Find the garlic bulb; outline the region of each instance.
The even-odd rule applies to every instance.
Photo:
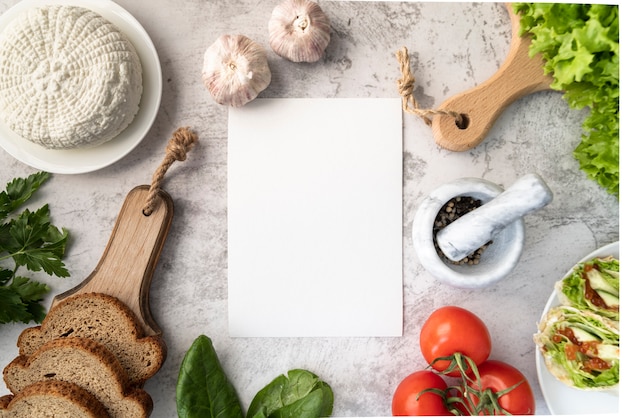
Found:
[[[203,83],[216,101],[220,104],[240,107],[252,100],[271,83],[271,75],[265,51],[262,46],[243,35],[222,35],[205,51],[202,75]]]
[[[287,0],[274,8],[268,25],[270,47],[280,56],[294,62],[315,62],[321,58],[330,41],[330,21],[319,5],[311,0]]]

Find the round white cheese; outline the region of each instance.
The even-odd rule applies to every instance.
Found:
[[[10,23],[0,36],[0,117],[9,128],[23,138],[49,149],[68,149],[99,145],[114,138],[132,122],[138,111],[143,89],[141,62],[131,42],[114,25],[98,14],[82,7],[51,5],[29,9]]]

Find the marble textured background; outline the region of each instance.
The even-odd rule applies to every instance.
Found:
[[[145,385],[155,402],[154,417],[175,417],[175,384],[182,356],[199,333],[211,337],[225,369],[237,389],[245,408],[258,390],[276,376],[293,368],[309,368],[330,383],[335,393],[335,416],[389,416],[392,392],[403,377],[425,366],[417,344],[421,324],[436,307],[449,304],[462,306],[481,316],[493,334],[493,357],[514,364],[529,378],[537,399],[537,414],[549,414],[537,380],[532,334],[554,284],[575,262],[596,248],[618,240],[618,201],[585,177],[570,153],[580,140],[584,111],[571,111],[558,92],[540,92],[516,101],[502,114],[482,145],[463,153],[448,152],[435,146],[430,128],[414,116],[404,115],[404,334],[403,338],[235,339],[228,337],[227,326],[227,109],[214,103],[199,79],[204,51],[221,33],[243,33],[269,48],[266,26],[276,1],[154,0],[150,2],[119,0],[119,4],[133,14],[149,33],[160,56],[164,79],[163,98],[157,119],[143,143],[118,163],[93,173],[77,175],[54,175],[32,206],[49,202],[55,225],[69,227],[72,237],[66,260],[72,278],[47,280],[55,295],[76,285],[93,270],[103,251],[126,193],[138,184],[147,184],[161,161],[169,135],[179,126],[191,126],[201,139],[186,161],[172,166],[163,185],[175,200],[175,218],[150,290],[153,315],[163,329],[169,352],[164,368]],[[447,98],[487,80],[505,60],[511,35],[509,18],[504,6],[497,3],[319,2],[332,21],[331,41],[325,57],[316,64],[294,64],[268,53],[273,80],[261,97],[397,97],[396,81],[400,74],[394,53],[404,45],[409,49],[417,82],[416,97],[423,108],[435,107]],[[540,173],[555,194],[551,205],[526,218],[526,246],[519,265],[504,281],[481,291],[469,291],[447,287],[431,278],[417,259],[411,243],[412,218],[422,198],[441,183],[470,175],[487,179],[506,187],[528,172]],[[3,366],[16,355],[15,340],[26,324],[0,325],[0,359]],[[0,183],[36,171],[0,150]],[[17,1],[0,0],[0,14]]]

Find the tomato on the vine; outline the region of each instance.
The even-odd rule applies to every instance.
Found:
[[[425,360],[437,371],[445,371],[450,365],[450,361],[444,360],[434,361],[438,358],[451,356],[458,352],[472,360],[478,365],[488,358],[491,352],[491,338],[486,325],[479,317],[464,308],[453,306],[445,306],[434,311],[427,319],[422,327],[420,334],[420,347]],[[446,374],[450,376],[460,376],[459,368]]]
[[[487,360],[478,366],[478,372],[480,383],[480,388],[477,383],[478,379],[470,384],[471,388],[484,391],[489,390],[498,396],[498,393],[513,387],[513,389],[497,397],[497,404],[494,409],[493,406],[488,403],[481,407],[481,399],[474,395],[470,395],[473,403],[478,406],[482,415],[504,415],[498,408],[506,410],[509,414],[516,415],[533,415],[535,412],[535,401],[531,387],[527,379],[519,370],[507,363],[495,360]]]
[[[453,415],[447,408],[445,402],[445,395],[442,393],[446,390],[447,385],[443,378],[437,374],[429,370],[420,370],[409,375],[402,380],[397,387],[393,395],[391,408],[393,416],[444,416]],[[441,391],[442,394],[427,392],[420,394],[424,389],[435,389]]]

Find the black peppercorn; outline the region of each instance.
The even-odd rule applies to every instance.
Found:
[[[463,259],[458,261],[449,260],[440,249],[437,243],[436,238],[438,232],[457,219],[482,205],[482,203],[479,199],[475,199],[469,196],[458,196],[449,200],[439,211],[435,219],[433,226],[433,239],[436,251],[440,258],[452,264],[466,264],[470,265],[479,264],[481,255],[492,241],[487,243]]]

